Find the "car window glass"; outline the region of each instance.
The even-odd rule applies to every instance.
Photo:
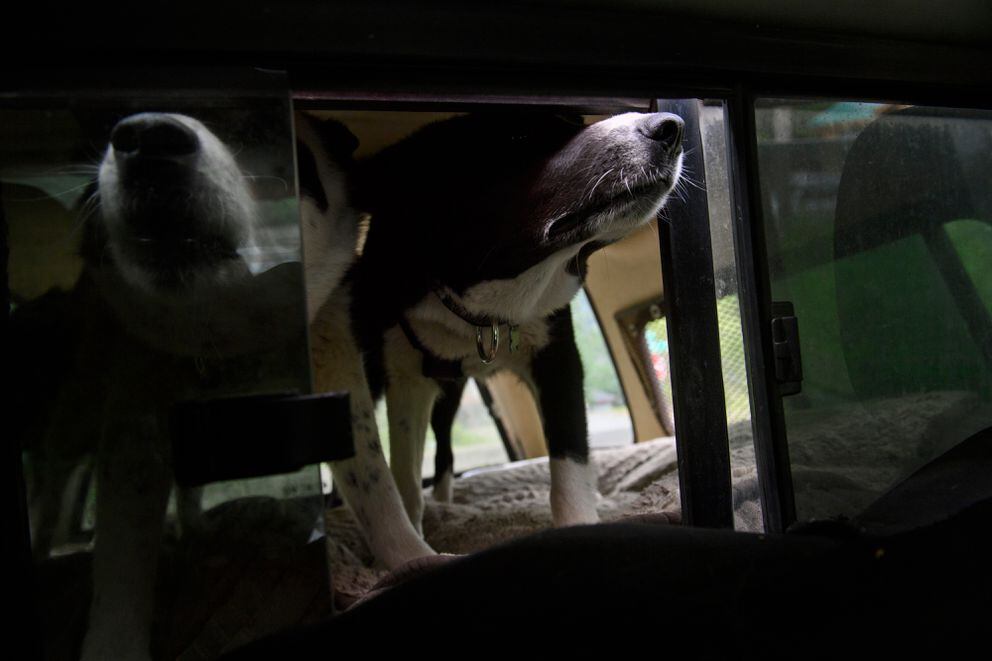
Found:
[[[799,518],[853,516],[910,472],[992,422],[992,329],[989,314],[990,275],[988,268],[991,193],[987,177],[992,141],[992,117],[986,112],[848,102],[762,100],[756,108],[760,181],[774,300],[793,302],[798,320],[803,372],[802,393],[784,398],[790,455]]]
[[[134,94],[8,99],[0,109],[0,185],[9,241],[11,373],[16,382],[14,436],[22,444],[32,531],[49,656],[56,659],[83,639],[146,636],[155,617],[154,656],[176,657],[201,646],[214,652],[293,623],[260,616],[218,636],[215,622],[283,598],[305,610],[329,605],[323,547],[320,515],[323,499],[317,466],[293,473],[180,488],[174,486],[181,439],[172,416],[178,405],[237,396],[308,393],[311,387],[289,96],[282,94]],[[287,570],[292,565],[315,580],[307,592],[266,582],[266,572]],[[210,446],[193,447],[186,469],[218,459]],[[221,585],[237,586],[215,601]],[[91,626],[76,614],[91,609]],[[104,598],[92,602],[90,584]]]

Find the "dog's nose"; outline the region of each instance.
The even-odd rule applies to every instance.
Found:
[[[641,120],[638,125],[638,131],[646,137],[661,144],[668,153],[675,153],[681,146],[684,130],[684,121],[676,115],[668,113],[654,113]]]
[[[111,144],[118,155],[125,157],[166,158],[178,158],[191,155],[199,149],[199,139],[193,130],[177,119],[166,114],[144,113],[126,118],[117,124],[111,134]]]

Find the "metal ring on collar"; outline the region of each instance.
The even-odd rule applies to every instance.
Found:
[[[499,324],[494,320],[490,326],[491,334],[490,350],[488,352],[485,350],[482,333],[484,327],[480,326],[476,327],[477,350],[480,358],[484,364],[490,364],[495,360],[499,346]]]

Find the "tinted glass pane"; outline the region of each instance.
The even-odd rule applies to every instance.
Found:
[[[732,472],[736,530],[762,530],[763,526],[757,488],[757,475],[751,428],[751,413],[739,299],[728,174],[725,110],[721,102],[708,102],[702,105],[700,120],[712,245],[722,368]]]
[[[992,163],[992,113],[843,102],[792,102],[768,100],[757,104],[760,177],[774,300],[793,301],[798,319],[804,377],[801,394],[785,398],[786,420],[799,518],[855,515],[899,480],[992,421],[992,316],[992,273],[989,269],[992,193],[987,174]]]
[[[202,488],[174,489],[172,412],[176,403],[251,394],[308,393],[310,385],[290,107],[287,93],[244,96],[176,94],[17,99],[0,108],[0,179],[4,214],[9,231],[13,378],[18,386],[13,431],[23,449],[48,657],[94,658],[176,658],[193,649],[207,658],[262,634],[299,622],[307,612],[329,605],[323,544],[318,543],[323,500],[316,466],[294,474],[210,484]],[[291,568],[310,584],[271,580]],[[287,605],[280,613],[266,611],[273,600]]]

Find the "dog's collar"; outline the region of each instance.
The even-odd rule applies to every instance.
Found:
[[[459,298],[451,288],[439,282],[435,281],[432,287],[434,292],[447,309],[467,323],[477,327],[489,327],[493,325],[510,325],[509,321],[505,319],[493,316],[482,316],[476,315],[466,309],[459,300]]]
[[[456,294],[448,287],[435,280],[432,288],[435,294],[444,306],[455,315],[476,328],[476,342],[478,354],[484,364],[488,364],[494,361],[498,351],[501,325],[507,325],[510,339],[509,348],[511,353],[517,351],[519,347],[519,326],[499,317],[482,317],[469,312],[460,302]],[[490,336],[489,349],[484,345],[483,334],[488,331]]]

